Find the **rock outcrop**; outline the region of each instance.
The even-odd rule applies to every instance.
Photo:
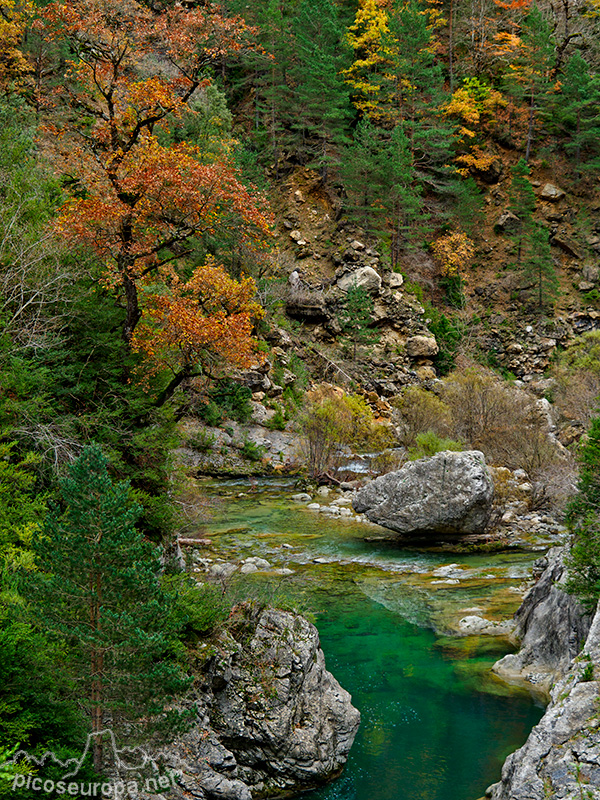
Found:
[[[501,781],[488,788],[486,795],[494,800],[545,800],[550,797],[565,800],[600,800],[600,720],[598,712],[600,696],[600,610],[594,617],[583,651],[572,662],[567,674],[551,690],[551,702],[539,724],[535,727],[524,745],[508,757],[503,768]]]
[[[506,656],[496,663],[493,670],[498,676],[511,683],[524,683],[536,685],[543,693],[548,693],[552,684],[565,676],[572,660],[580,651],[590,628],[591,619],[574,597],[561,590],[559,584],[565,573],[564,548],[554,548],[545,556],[537,561],[535,567],[543,572],[537,582],[530,590],[515,615],[516,624],[514,634],[521,644],[519,652]]]
[[[432,457],[406,463],[400,470],[386,474],[370,482],[357,493],[353,506],[357,512],[366,514],[369,520],[399,533],[406,537],[459,536],[484,532],[491,516],[494,487],[482,453],[478,451],[453,452],[444,451]]]
[[[179,786],[167,796],[181,800],[192,797],[201,800],[254,800],[265,797],[289,796],[322,785],[338,775],[344,766],[359,725],[360,714],[352,705],[350,696],[326,669],[317,629],[301,616],[270,608],[258,612],[249,604],[243,604],[217,646],[215,654],[206,662],[198,679],[193,705],[197,718],[195,728],[162,754],[168,769],[180,771]]]

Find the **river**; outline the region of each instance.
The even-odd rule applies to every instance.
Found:
[[[328,667],[350,693],[363,718],[345,773],[330,785],[309,795],[310,800],[477,800],[489,784],[499,779],[503,758],[522,744],[543,713],[542,705],[525,692],[508,688],[488,672],[494,661],[510,650],[506,641],[501,637],[448,636],[462,616],[475,613],[497,621],[510,615],[519,604],[524,580],[536,555],[527,553],[455,555],[402,549],[389,543],[364,541],[383,530],[348,520],[332,519],[289,501],[294,489],[287,480],[227,481],[198,481],[203,493],[211,499],[210,518],[200,532],[213,538],[213,559],[239,563],[256,555],[269,561],[273,569],[294,571],[289,575],[261,572],[241,577],[238,572],[227,581],[227,591],[234,597],[248,594],[275,604],[295,607],[313,619],[319,631]]]

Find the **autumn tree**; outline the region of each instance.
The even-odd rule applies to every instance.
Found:
[[[41,24],[45,39],[67,41],[73,55],[66,76],[64,96],[73,112],[64,122],[57,120],[46,128],[55,135],[57,166],[70,178],[74,196],[63,209],[58,225],[66,238],[92,248],[105,266],[104,282],[123,300],[126,309],[122,336],[129,347],[143,313],[142,292],[146,303],[154,285],[166,296],[179,290],[178,274],[197,241],[209,242],[216,231],[231,230],[254,252],[259,252],[270,232],[269,219],[261,197],[244,186],[229,157],[204,152],[198,145],[184,141],[165,145],[159,142],[160,129],[194,109],[189,105],[196,91],[208,85],[207,72],[250,47],[248,27],[238,18],[226,19],[210,6],[185,9],[178,5],[156,15],[134,0],[75,0],[67,5],[52,3],[43,11]]]
[[[33,11],[33,2],[29,0],[3,0],[0,4],[0,90],[7,95],[12,91],[22,89],[27,82],[31,70],[27,59],[22,50],[22,43],[28,21]]]
[[[538,6],[533,6],[523,21],[521,35],[515,39],[509,70],[506,78],[508,90],[517,101],[528,105],[528,117],[525,147],[525,162],[529,161],[534,139],[536,127],[541,110],[547,101],[547,95],[551,85],[552,72],[555,62],[555,45],[550,24]]]

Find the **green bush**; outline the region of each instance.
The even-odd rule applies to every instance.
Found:
[[[216,439],[215,435],[204,429],[202,429],[188,437],[186,442],[188,447],[189,447],[203,453],[207,453],[213,449]]]
[[[230,604],[226,601],[220,588],[209,584],[198,584],[187,574],[178,573],[174,575],[168,575],[163,578],[163,589],[174,598],[175,610],[175,621],[180,632],[181,638],[187,639],[209,634],[217,625],[228,617],[230,610]]]
[[[250,389],[230,379],[226,379],[219,381],[216,386],[209,390],[208,394],[211,399],[226,416],[227,419],[235,420],[240,423],[245,423],[251,418],[252,412],[251,400],[252,394]]]
[[[241,449],[241,455],[248,460],[253,462],[257,462],[261,460],[265,452],[265,448],[249,440],[245,440],[242,448]]]
[[[416,445],[408,450],[409,460],[415,460],[426,457],[430,457],[439,452],[448,451],[461,451],[465,448],[462,443],[454,440],[440,437],[433,431],[427,431],[416,435]]]
[[[285,415],[283,409],[278,405],[274,415],[264,426],[271,430],[284,430],[286,426],[286,420]]]
[[[200,407],[198,412],[201,419],[210,427],[218,427],[224,420],[224,415],[219,407],[212,399],[208,404],[205,404]]]

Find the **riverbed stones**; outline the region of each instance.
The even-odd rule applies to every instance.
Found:
[[[399,533],[404,537],[415,538],[457,537],[484,532],[490,520],[494,490],[492,479],[486,465],[483,453],[474,450],[462,452],[443,451],[432,457],[409,462],[397,471],[391,472],[372,481],[357,492],[353,504],[355,510],[366,515],[369,520]]]

